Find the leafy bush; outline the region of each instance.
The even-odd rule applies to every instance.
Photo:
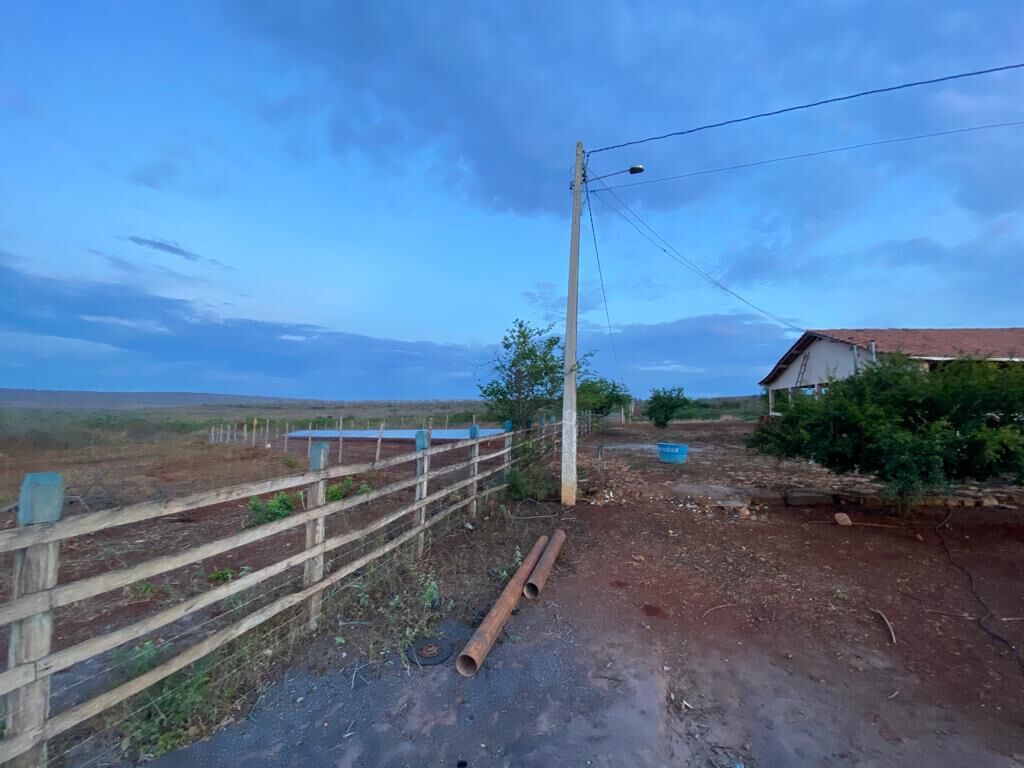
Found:
[[[282,492],[277,494],[268,501],[256,497],[250,498],[249,505],[250,514],[245,527],[254,527],[285,518],[294,510],[294,499],[292,495]]]
[[[361,482],[359,487],[356,492],[361,495],[361,494],[365,494],[371,492],[372,488],[370,484],[366,482]]]
[[[354,482],[351,477],[344,477],[340,483],[328,485],[326,492],[326,500],[329,502],[339,501],[351,492]]]
[[[645,414],[657,428],[665,428],[671,420],[677,416],[691,401],[685,397],[682,386],[663,389],[653,388],[646,404]]]
[[[534,499],[539,501],[550,497],[557,491],[557,485],[554,478],[548,468],[538,465],[532,465],[522,468],[512,468],[509,473],[507,493],[514,500]]]
[[[949,483],[1005,475],[1024,481],[1024,368],[971,360],[956,360],[926,372],[918,362],[894,355],[848,379],[832,382],[820,399],[801,394],[779,404],[780,415],[762,423],[750,439],[749,446],[775,456],[809,458],[839,473],[857,471],[874,476],[887,483],[891,494],[903,503],[929,489]]]

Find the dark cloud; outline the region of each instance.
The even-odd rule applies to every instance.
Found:
[[[971,305],[985,309],[984,315],[991,323],[1002,306],[1014,311],[1018,290],[1020,266],[1024,263],[1024,235],[1016,217],[1004,216],[992,220],[978,234],[953,242],[944,242],[930,235],[882,241],[855,250],[843,251],[811,243],[796,243],[788,237],[766,237],[753,241],[729,254],[730,261],[723,275],[724,282],[736,286],[770,283],[834,288],[838,280],[857,293],[866,291],[877,297],[918,297],[931,296],[934,302],[954,302],[957,309],[950,317],[963,317]]]
[[[138,277],[143,277],[154,274],[173,279],[192,282],[206,282],[199,278],[182,273],[159,264],[142,264],[93,248],[85,248],[86,252],[104,260],[109,266],[121,273]]]
[[[0,287],[9,298],[0,308],[0,353],[5,361],[6,385],[51,388],[212,391],[333,398],[411,398],[476,396],[475,383],[486,380],[494,346],[401,341],[335,331],[312,325],[223,317],[188,301],[156,295],[135,286],[44,278],[0,265]],[[786,332],[778,327],[744,315],[714,315],[651,325],[626,325],[616,331],[616,342],[626,381],[639,393],[654,385],[682,384],[695,393],[731,394],[755,391],[757,380],[789,344]],[[582,328],[581,349],[595,349],[598,372],[617,377],[606,334]]]
[[[719,314],[690,317],[656,324],[628,324],[614,330],[614,351],[607,331],[582,331],[580,343],[581,349],[595,351],[594,364],[601,374],[617,379],[621,375],[637,396],[644,396],[652,387],[681,386],[694,396],[751,394],[758,391],[757,383],[792,343],[796,336],[794,332],[750,314]]]
[[[582,138],[589,148],[834,94],[1010,59],[1019,47],[1020,11],[1015,2],[992,2],[966,11],[960,3],[908,2],[886,9],[884,25],[861,4],[800,2],[780,14],[772,4],[750,2],[726,9],[717,3],[592,2],[586,8],[562,3],[321,3],[299,7],[239,0],[228,4],[239,26],[269,44],[316,85],[266,102],[267,120],[294,120],[298,104],[305,114],[325,114],[330,144],[338,153],[360,152],[389,167],[401,167],[427,148],[439,156],[437,176],[485,207],[563,214],[574,141]],[[1021,77],[1010,75],[865,100],[591,157],[595,170],[604,173],[641,160],[657,175],[995,119],[1013,114],[1024,88]],[[922,166],[951,179],[964,205],[1000,204],[977,196],[992,189],[966,165],[942,161],[949,142],[918,152],[901,148],[819,159],[773,177],[769,207],[792,216],[849,209],[870,186]],[[675,208],[750,182],[720,174],[665,186],[641,198],[654,208]],[[1017,147],[1003,134],[988,136],[981,151],[990,159]],[[953,96],[969,92],[970,103]]]
[[[43,278],[0,265],[0,287],[12,297],[0,309],[0,347],[12,333],[22,360],[31,362],[18,373],[19,386],[67,388],[162,389],[193,389],[339,398],[455,396],[473,394],[476,375],[490,359],[489,350],[480,347],[380,339],[328,330],[317,326],[223,317],[203,310],[193,302],[155,295],[136,286]],[[36,339],[35,351],[26,358],[27,339]],[[68,365],[75,360],[90,360],[90,365]]]
[[[223,270],[233,270],[233,268],[211,257],[205,257],[186,249],[176,242],[153,238],[146,238],[138,236],[128,236],[123,239],[139,246],[179,256],[191,262],[204,263]]]
[[[160,239],[146,238],[135,236],[127,236],[125,239],[137,245],[180,256],[192,262],[200,261],[203,257],[182,247],[177,243]]]

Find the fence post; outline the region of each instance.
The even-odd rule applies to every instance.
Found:
[[[314,520],[306,523],[305,540],[306,549],[314,548],[325,540],[325,518],[321,516]],[[321,554],[305,562],[303,585],[307,587],[321,580],[324,574],[324,556]],[[329,454],[329,444],[325,442],[317,442],[310,451],[309,466],[310,471],[327,469]],[[308,508],[320,507],[326,503],[326,480],[319,480],[310,485],[308,493]],[[319,624],[321,613],[323,591],[313,594],[309,599],[309,629],[314,632]]]
[[[312,437],[313,423],[314,422],[310,421],[308,426],[307,439],[307,457],[312,459]]]
[[[285,454],[288,454],[288,448],[290,428],[290,424],[286,421],[285,425],[284,446],[284,450]]]
[[[512,434],[513,425],[511,420],[507,420],[504,425],[506,435],[504,439],[504,447],[506,451],[503,464],[504,466],[503,472],[504,482],[508,482],[510,473],[512,454],[511,456],[512,438]]]
[[[385,428],[385,423],[381,422],[378,433],[376,445],[376,449],[374,462],[375,464],[380,461],[383,432]]]
[[[479,471],[479,453],[480,451],[479,442],[474,442],[470,447],[470,477],[474,479],[470,487],[471,500],[469,504],[469,517],[474,520],[477,516],[477,499],[479,488],[477,478]],[[469,435],[470,439],[479,440],[479,427],[475,424],[470,426],[469,431]]]
[[[52,523],[61,519],[64,505],[64,481],[59,474],[51,472],[26,474],[21,487],[17,517],[18,526]],[[51,589],[57,585],[59,541],[31,546],[15,552],[12,582],[12,599]],[[51,678],[47,676],[13,691],[8,695],[7,706],[6,738],[42,729],[49,715]],[[53,614],[51,610],[11,623],[8,668],[36,661],[50,653],[53,630]],[[34,768],[47,764],[47,745],[43,742],[9,762],[11,768]]]
[[[421,478],[415,487],[415,501],[420,501],[427,496],[428,490],[429,456],[427,451],[430,447],[430,434],[424,429],[416,431],[416,450],[419,454],[416,460],[416,477]],[[426,504],[417,510],[416,523],[422,526],[426,521]],[[422,531],[417,538],[417,557],[422,556],[425,544],[424,534]]]

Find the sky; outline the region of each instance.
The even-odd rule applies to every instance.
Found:
[[[5,3],[0,17],[0,386],[61,389],[190,391],[344,399],[471,397],[488,377],[496,342],[517,317],[564,332],[574,142],[588,150],[844,93],[1023,61],[1024,13],[1018,2],[631,2],[262,2],[76,2]],[[1024,120],[1024,70],[891,93],[588,155],[590,178],[643,163],[647,172],[592,181],[582,223],[579,341],[599,374],[625,382],[639,397],[654,387],[683,386],[690,395],[747,395],[804,328],[1019,326],[1024,255],[1024,126],[1004,126],[661,181],[665,178],[856,144]],[[681,256],[755,306],[721,290],[680,262]]]

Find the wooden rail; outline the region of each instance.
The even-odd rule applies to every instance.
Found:
[[[504,487],[512,461],[512,436],[552,443],[555,430],[546,421],[538,436],[526,438],[524,432],[480,437],[474,429],[472,438],[431,447],[429,433],[421,430],[415,451],[395,457],[357,465],[327,467],[327,445],[319,444],[309,452],[311,471],[167,500],[87,513],[62,521],[63,482],[51,473],[27,476],[19,504],[18,528],[0,532],[0,551],[15,552],[15,588],[10,603],[0,607],[0,625],[12,624],[9,668],[0,675],[0,695],[8,694],[7,738],[0,740],[0,763],[27,768],[46,765],[46,742],[180,670],[290,608],[306,603],[307,628],[316,629],[324,589],[415,538],[421,549],[426,531],[456,511],[468,507],[475,513],[479,499]],[[56,584],[58,544],[64,540],[213,505],[307,485],[310,509],[176,553],[151,558],[141,563],[60,585]],[[306,529],[305,549],[118,629],[55,652],[50,650],[54,609],[111,592],[142,580],[178,569],[302,526]],[[142,675],[52,717],[49,712],[49,685],[52,675],[149,634],[299,566],[303,567],[302,588],[278,599],[214,633]],[[354,497],[325,502],[327,480],[396,466],[415,461],[416,474]],[[327,518],[410,488],[415,488],[414,500],[354,530],[325,538]],[[407,516],[413,516],[414,525],[367,554],[328,573],[324,556],[347,544],[361,541]],[[429,458],[468,447],[468,459],[433,469]],[[435,490],[430,483],[467,469],[470,476]],[[502,449],[481,455],[480,445],[503,439]],[[483,489],[481,482],[501,473],[502,483]],[[447,499],[453,502],[428,515],[428,506]],[[498,464],[482,471],[480,466],[497,460]]]

